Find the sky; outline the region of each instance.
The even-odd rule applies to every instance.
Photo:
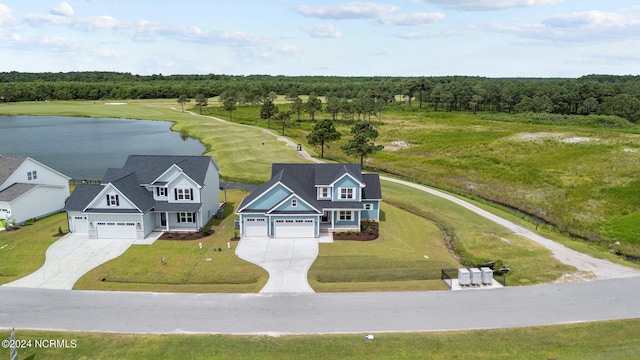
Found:
[[[437,76],[458,75],[496,77],[576,77],[591,74],[640,75],[640,2],[633,0],[391,0],[384,1],[244,0],[229,1],[207,0],[181,2],[157,0],[0,0],[0,71],[41,72],[100,71],[127,72],[140,75],[163,74],[182,74],[372,76]]]

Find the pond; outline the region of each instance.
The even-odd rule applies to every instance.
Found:
[[[206,148],[196,139],[181,136],[181,134],[170,130],[171,122],[123,119],[62,117],[54,116],[0,116],[0,154],[28,156],[74,179],[102,180],[106,169],[122,167],[130,154],[152,155],[202,155]]]

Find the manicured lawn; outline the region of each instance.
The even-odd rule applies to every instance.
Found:
[[[229,241],[234,235],[234,218],[233,211],[242,198],[248,194],[239,190],[228,190],[225,211],[225,218],[221,220],[214,219],[212,228],[215,233],[199,240],[158,240],[152,245],[134,245],[121,256],[89,272],[75,284],[74,289],[146,291],[181,292],[258,292],[266,283],[268,276],[266,271],[235,256],[236,241]],[[165,264],[160,263],[164,256]],[[226,247],[231,244],[231,250]],[[202,249],[198,246],[202,243]]]
[[[32,224],[21,227],[15,231],[0,231],[0,284],[8,283],[30,274],[39,268],[44,264],[46,249],[53,243],[59,239],[58,232],[60,227],[64,233],[68,231],[68,227],[66,213],[59,213],[38,220]]]
[[[537,359],[637,359],[640,354],[640,337],[634,335],[640,326],[640,319],[629,320],[514,329],[419,333],[375,334],[373,340],[364,340],[364,334],[292,336],[273,337],[263,336],[197,335],[136,335],[16,330],[16,339],[36,341],[46,339],[75,341],[75,348],[28,348],[19,350],[19,357],[23,359],[245,359],[423,359],[463,359],[468,360]],[[7,339],[10,331],[0,331],[0,338]],[[0,356],[9,356],[9,349],[0,349]]]
[[[319,257],[309,271],[309,281],[314,290],[342,292],[361,291],[442,290],[448,287],[440,280],[441,268],[456,268],[461,266],[449,253],[440,230],[429,221],[384,203],[381,208],[380,237],[371,241],[336,241],[331,244],[320,244]]]

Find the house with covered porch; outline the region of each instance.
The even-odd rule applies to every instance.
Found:
[[[272,165],[272,178],[255,190],[241,202],[236,212],[239,217],[241,235],[247,237],[255,236],[277,238],[291,237],[310,238],[319,237],[321,232],[348,231],[359,231],[363,220],[379,221],[381,196],[380,180],[378,174],[366,174],[362,172],[359,164],[285,164],[277,163]]]

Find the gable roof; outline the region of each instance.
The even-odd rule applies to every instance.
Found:
[[[83,211],[90,202],[95,199],[98,194],[102,191],[105,186],[104,185],[90,184],[78,184],[75,188],[71,195],[67,200],[63,209],[63,211]]]
[[[199,186],[204,186],[205,177],[209,164],[213,159],[208,156],[192,156],[170,155],[129,155],[122,170],[125,171],[135,172],[141,184],[150,184],[167,171],[171,166],[176,165],[190,178],[194,180]],[[218,165],[213,162],[215,168],[219,171]]]
[[[20,183],[16,183],[0,191],[0,201],[11,202],[32,189],[41,185],[31,184]]]
[[[0,185],[2,185],[15,171],[19,166],[27,160],[27,157],[21,156],[16,156],[0,155]]]
[[[289,189],[308,204],[316,209],[331,208],[353,208],[362,207],[361,203],[356,202],[317,200],[317,186],[329,186],[347,174],[364,186],[362,200],[382,199],[379,181],[379,176],[375,174],[362,174],[360,164],[296,164],[274,163],[272,167],[272,179],[260,186],[242,201],[237,211],[242,212],[253,202],[274,186],[279,183]]]

